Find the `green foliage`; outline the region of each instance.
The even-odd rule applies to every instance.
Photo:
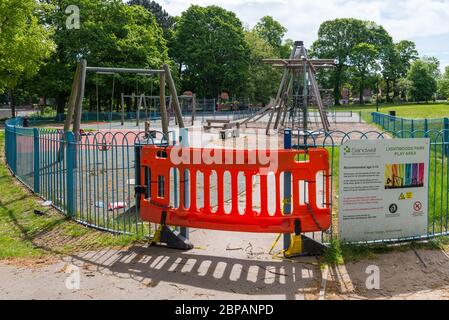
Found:
[[[153,15],[140,6],[129,6],[118,0],[52,0],[55,5],[54,9],[45,15],[45,22],[57,30],[54,39],[57,45],[57,50],[35,80],[35,84],[39,85],[38,90],[42,95],[56,97],[59,101],[59,112],[63,111],[64,106],[71,88],[72,79],[77,62],[81,59],[87,59],[89,65],[93,66],[151,68],[160,68],[163,63],[169,62],[167,45],[162,31]],[[76,5],[80,8],[81,22],[80,29],[66,29],[65,23],[68,16],[65,12],[65,8],[70,5]],[[95,77],[87,77],[86,97],[95,93]],[[131,90],[125,86],[130,78],[118,77],[117,92]],[[110,77],[100,77],[100,92],[109,92],[105,88],[111,86]]]
[[[437,90],[437,82],[433,74],[435,66],[433,62],[422,60],[417,60],[412,63],[410,70],[409,70],[407,78],[410,82],[409,93],[413,100],[419,102],[424,101],[428,101],[432,99]]]
[[[438,96],[442,98],[443,99],[448,99],[449,101],[449,67],[446,67],[445,72],[442,76],[442,77],[438,79]]]
[[[352,68],[355,78],[357,79],[360,96],[359,102],[363,104],[363,91],[365,87],[366,83],[366,79],[369,73],[378,68],[376,61],[379,51],[374,45],[366,43],[361,43],[353,47],[350,58],[351,60]]]
[[[259,36],[254,30],[246,32],[245,38],[250,50],[250,63],[249,76],[247,90],[247,94],[251,101],[268,103],[270,98],[276,95],[281,75],[270,66],[263,63],[263,59],[272,58],[276,57],[277,55],[274,48],[264,39]]]
[[[313,55],[320,58],[336,58],[337,66],[330,79],[335,85],[334,92],[336,105],[339,105],[342,86],[348,82],[358,89],[361,97],[364,87],[373,86],[376,72],[381,70],[387,86],[388,94],[391,88],[391,83],[394,83],[395,95],[398,95],[397,84],[398,79],[405,76],[412,61],[418,57],[414,42],[408,41],[402,41],[396,44],[386,30],[373,22],[354,19],[338,19],[324,22],[320,27],[318,39],[312,46]]]
[[[235,14],[216,6],[202,7],[193,5],[183,13],[176,24],[173,46],[173,52],[175,60],[180,66],[183,90],[190,90],[196,92],[199,96],[210,97],[215,97],[223,90],[228,90],[233,95],[243,95],[248,77],[250,51],[246,42],[242,24]]]
[[[156,2],[152,0],[131,0],[127,3],[130,5],[139,5],[143,7],[154,15],[159,25],[164,31],[164,32],[168,32],[173,26],[175,22],[175,18],[170,15]]]
[[[278,21],[274,20],[271,16],[264,16],[256,25],[254,28],[255,33],[265,40],[269,44],[276,50],[279,55],[282,51],[283,41],[284,36],[287,31],[287,29],[281,25]]]
[[[38,13],[42,9],[35,0],[1,0],[0,6],[0,92],[6,88],[14,88],[21,78],[28,78],[36,74],[43,62],[51,53],[54,49],[54,44],[51,39],[52,29],[44,26],[39,22]]]

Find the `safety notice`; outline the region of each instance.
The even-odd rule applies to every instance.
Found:
[[[339,228],[341,240],[348,242],[395,239],[405,237],[412,237],[427,234],[428,210],[428,182],[430,139],[386,139],[384,140],[350,140],[343,145],[340,150],[339,179]]]

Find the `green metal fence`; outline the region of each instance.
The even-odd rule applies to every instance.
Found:
[[[374,123],[380,126],[385,130],[395,132],[416,132],[420,131],[425,132],[434,131],[449,130],[449,118],[442,118],[410,119],[392,116],[381,113],[375,112],[370,115],[372,115],[372,119]]]

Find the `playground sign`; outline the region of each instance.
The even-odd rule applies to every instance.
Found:
[[[340,152],[339,183],[339,229],[341,239],[346,242],[384,240],[418,236],[427,234],[428,212],[428,194],[430,143],[430,139],[392,139],[390,140],[351,140],[342,145]]]

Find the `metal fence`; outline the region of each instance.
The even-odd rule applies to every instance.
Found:
[[[372,121],[376,124],[380,126],[385,130],[390,131],[400,131],[404,132],[409,131],[413,132],[416,131],[421,131],[425,132],[434,131],[449,130],[449,118],[437,118],[415,119],[410,119],[387,115],[382,113],[375,112],[371,114],[372,116]]]
[[[136,175],[136,148],[144,137],[144,133],[126,132],[98,132],[81,136],[78,142],[72,132],[64,134],[61,130],[29,128],[23,128],[21,119],[11,119],[5,123],[5,148],[7,164],[16,177],[36,193],[45,199],[52,201],[53,205],[65,214],[78,222],[107,231],[145,236],[151,234],[152,226],[141,221],[135,199],[134,190]],[[338,169],[340,146],[350,139],[387,139],[429,137],[431,142],[430,160],[428,228],[427,233],[413,238],[391,239],[383,242],[392,242],[427,239],[449,234],[449,130],[400,130],[380,132],[375,131],[365,132],[357,131],[347,132],[337,131],[325,133],[321,132],[309,133],[306,137],[294,134],[293,148],[309,148],[324,147],[329,151],[331,172],[332,226],[328,232],[314,234],[314,238],[328,244],[332,239],[338,238],[338,213],[335,205],[338,194]],[[169,143],[175,143],[174,139],[170,139]]]
[[[135,148],[144,137],[144,133],[129,132],[125,133],[99,132],[93,134],[83,135],[77,140],[72,132],[65,133],[61,130],[38,128],[22,128],[22,119],[13,119],[7,121],[5,125],[5,148],[7,164],[16,177],[42,198],[51,201],[53,206],[80,223],[111,232],[144,236],[148,235],[151,230],[150,225],[141,221],[135,202],[134,187],[136,174],[135,155]]]
[[[431,239],[437,237],[449,235],[449,134],[449,130],[431,130],[427,131],[419,130],[412,131],[408,130],[400,131],[370,131],[366,132],[358,131],[342,132],[344,131],[322,132],[310,132],[306,136],[298,135],[293,147],[301,149],[307,148],[322,147],[326,148],[329,152],[331,173],[331,204],[333,216],[331,229],[326,232],[313,234],[313,238],[329,244],[333,239],[338,239],[338,211],[335,207],[335,203],[338,203],[339,187],[338,183],[340,147],[349,140],[367,139],[372,140],[384,139],[421,138],[426,137],[430,139],[430,147],[429,190],[428,197],[429,201],[428,216],[428,224],[427,233],[414,237],[409,237],[390,239],[375,241],[367,241],[362,243],[393,243],[407,241]]]

